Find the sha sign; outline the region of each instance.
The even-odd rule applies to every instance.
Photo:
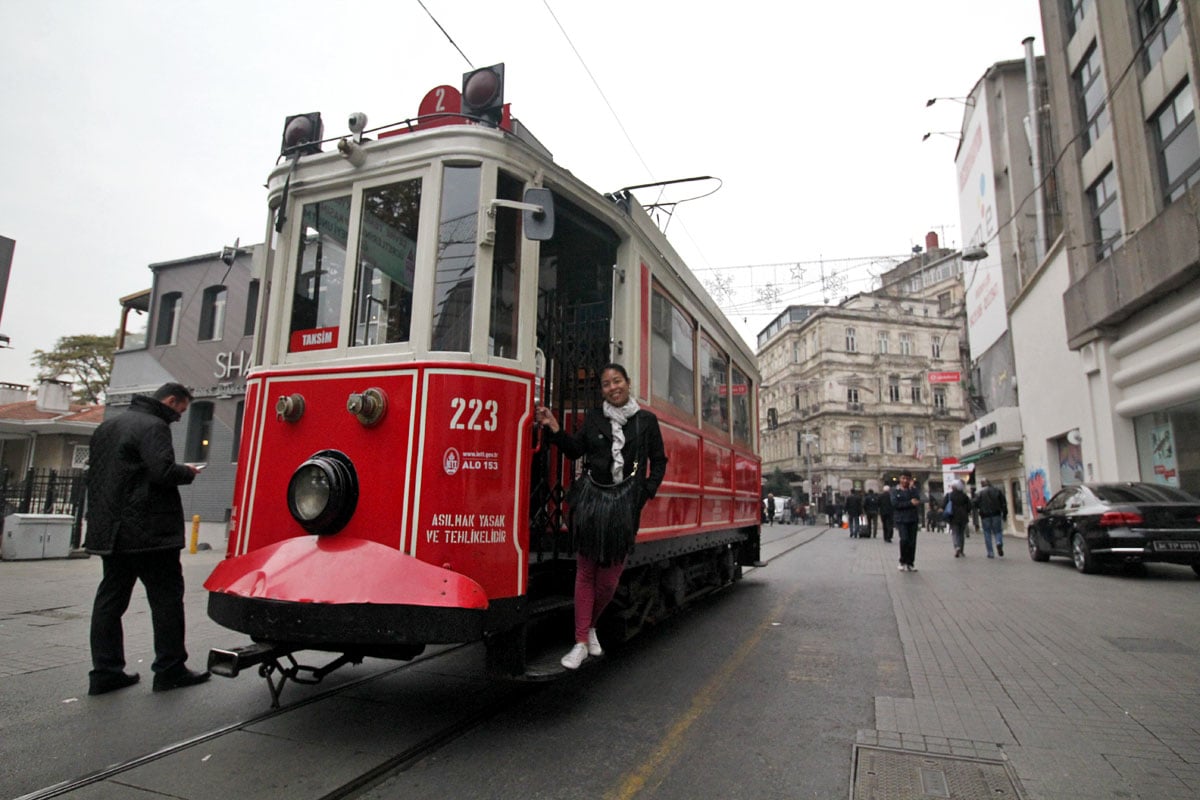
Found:
[[[932,372],[928,373],[928,382],[932,384],[937,383],[959,383],[961,380],[961,373],[956,370],[951,372]]]

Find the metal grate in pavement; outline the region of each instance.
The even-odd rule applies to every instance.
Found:
[[[912,800],[916,798],[952,798],[956,800],[1018,800],[1022,797],[1006,762],[993,760],[960,758],[860,745],[855,745],[851,800]]]

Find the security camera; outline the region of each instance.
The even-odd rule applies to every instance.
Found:
[[[349,115],[348,122],[348,126],[351,132],[360,136],[366,127],[368,119],[366,114],[362,112],[354,112]]]

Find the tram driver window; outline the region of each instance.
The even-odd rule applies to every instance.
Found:
[[[358,273],[355,283],[354,315],[352,325],[354,346],[408,341],[410,336],[415,258],[422,191],[422,180],[412,179],[364,191],[358,250]]]
[[[475,166],[448,166],[444,169],[439,227],[431,345],[431,350],[467,352],[470,348],[477,238],[481,167]]]
[[[297,255],[295,281],[291,318],[289,351],[299,351],[336,347],[343,285],[350,203],[350,196],[344,196],[303,206],[303,221]]]

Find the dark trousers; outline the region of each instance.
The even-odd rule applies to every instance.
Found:
[[[877,532],[877,527],[878,515],[875,513],[868,512],[866,516],[867,520],[868,533],[871,538],[875,537]]]
[[[897,522],[896,526],[899,534],[899,563],[915,567],[915,558],[918,524],[915,520],[911,522]]]
[[[891,542],[893,538],[894,525],[892,514],[882,514],[881,519],[883,538],[885,542]]]
[[[141,580],[145,588],[151,612],[155,654],[152,670],[159,673],[182,668],[186,661],[183,593],[184,586],[179,549],[134,553],[120,553],[103,557],[103,576],[96,593],[91,621],[90,638],[93,666],[92,674],[118,672],[125,669],[124,643],[122,617],[128,607],[136,580]]]

